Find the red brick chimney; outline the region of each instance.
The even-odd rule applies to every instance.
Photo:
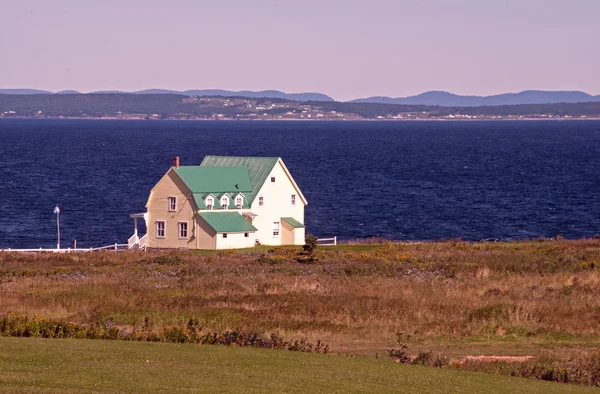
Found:
[[[180,167],[180,157],[178,156],[174,156],[173,161],[173,167],[178,168]]]

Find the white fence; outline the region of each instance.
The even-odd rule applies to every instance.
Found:
[[[333,246],[337,245],[337,236],[336,236],[332,238],[318,238],[317,240],[317,244],[320,246]]]
[[[87,252],[110,251],[124,251],[129,249],[128,244],[119,244],[115,243],[115,244],[100,247],[92,248],[79,248],[75,249],[71,248],[61,249],[46,249],[42,248],[34,249],[0,249],[0,252],[6,252],[29,253],[39,253],[43,252],[54,253],[83,253]]]
[[[49,253],[80,253],[106,251],[123,251],[135,249],[136,245],[140,250],[145,250],[147,242],[147,234],[140,238],[136,236],[130,238],[127,244],[117,244],[117,243],[105,246],[93,248],[82,248],[72,249],[74,248],[56,249],[41,248],[35,249],[0,249],[0,252],[31,253],[40,253],[44,252]],[[333,246],[337,245],[337,236],[330,238],[318,238],[316,243],[320,246]]]

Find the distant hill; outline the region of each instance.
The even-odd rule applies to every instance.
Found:
[[[600,95],[595,96],[579,91],[543,91],[530,90],[517,93],[510,93],[487,96],[459,95],[442,91],[431,91],[412,96],[395,98],[380,96],[358,99],[347,102],[349,103],[363,103],[436,106],[447,107],[469,107],[537,104],[600,102]],[[214,89],[207,89],[179,91],[163,89],[148,89],[131,92],[112,90],[91,92],[91,94],[101,94],[174,95],[220,97],[242,97],[268,99],[279,99],[303,102],[335,102],[333,98],[324,94],[308,92],[302,93],[287,93],[275,90],[253,91],[234,91]],[[33,89],[0,89],[0,94],[26,95],[47,94],[82,94],[74,90],[66,90],[55,93],[48,91]]]
[[[320,101],[333,102],[334,99],[326,95],[319,93],[287,93],[275,90],[255,91],[238,91],[216,90],[192,90],[180,91],[161,89],[147,89],[142,91],[128,92],[113,90],[89,92],[93,94],[178,94],[190,96],[207,96],[238,97],[261,98],[274,98],[298,101]],[[24,95],[35,94],[81,94],[80,92],[72,90],[61,91],[56,93],[48,91],[31,89],[0,89],[0,94],[20,94]]]
[[[587,118],[600,119],[600,102],[508,105],[496,106],[436,106],[376,103],[355,103],[312,101],[294,101],[275,98],[226,98],[219,96],[197,98],[182,94],[135,94],[127,93],[107,94],[0,94],[0,118],[53,118],[60,117],[83,118],[144,119],[174,119],[255,120],[259,119],[332,120],[395,119],[399,120],[454,119],[558,119]]]
[[[195,96],[208,96],[239,97],[262,98],[275,98],[296,101],[319,101],[332,102],[335,100],[329,96],[319,93],[286,93],[274,90],[258,91],[236,91],[238,92],[222,90],[188,90],[180,93]]]
[[[44,94],[53,94],[53,92],[41,90],[33,89],[0,89],[0,94],[4,94],[23,95]]]
[[[584,92],[576,91],[541,91],[529,90],[518,93],[510,93],[488,96],[463,96],[441,91],[432,91],[404,98],[377,97],[373,97],[354,100],[351,102],[363,103],[398,104],[405,105],[426,105],[443,106],[464,107],[532,104],[574,103],[583,102],[600,102],[600,96],[593,96]]]
[[[150,89],[146,90],[138,91],[132,93],[139,94],[181,94],[189,96],[209,96],[213,97],[217,96],[226,97],[238,97],[261,98],[274,98],[298,101],[324,101],[333,102],[334,99],[326,95],[319,93],[286,93],[274,90],[256,91],[233,91],[213,89],[179,91],[159,89]]]

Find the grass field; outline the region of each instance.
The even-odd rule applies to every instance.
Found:
[[[63,393],[136,392],[143,393],[238,392],[393,392],[416,393],[591,393],[599,391],[593,388],[484,374],[395,364],[387,359],[381,360],[258,349],[248,349],[219,346],[208,346],[144,343],[115,341],[57,339],[0,338],[0,391],[14,393]]]
[[[176,327],[184,329],[193,321],[196,328],[205,331],[241,330],[268,336],[274,332],[288,339],[307,337],[313,343],[320,339],[330,345],[331,352],[375,357],[376,353],[383,357],[395,344],[399,332],[413,355],[422,350],[441,352],[453,358],[475,355],[514,356],[533,356],[555,367],[578,364],[582,354],[592,354],[600,349],[600,239],[568,240],[559,239],[500,243],[470,243],[457,240],[431,243],[380,243],[343,245],[318,249],[314,262],[307,261],[297,248],[261,248],[232,252],[191,252],[68,254],[41,254],[29,255],[0,253],[0,318],[10,313],[24,316],[59,319],[85,325],[113,326],[123,330],[157,332]],[[590,366],[600,373],[600,366]]]

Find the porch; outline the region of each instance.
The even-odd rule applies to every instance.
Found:
[[[145,250],[146,248],[148,236],[147,231],[148,233],[148,212],[144,213],[131,214],[130,216],[134,221],[134,234],[129,238],[128,243],[128,249],[140,249]],[[146,234],[141,237],[139,236],[138,227],[138,220],[143,218],[146,229]]]

